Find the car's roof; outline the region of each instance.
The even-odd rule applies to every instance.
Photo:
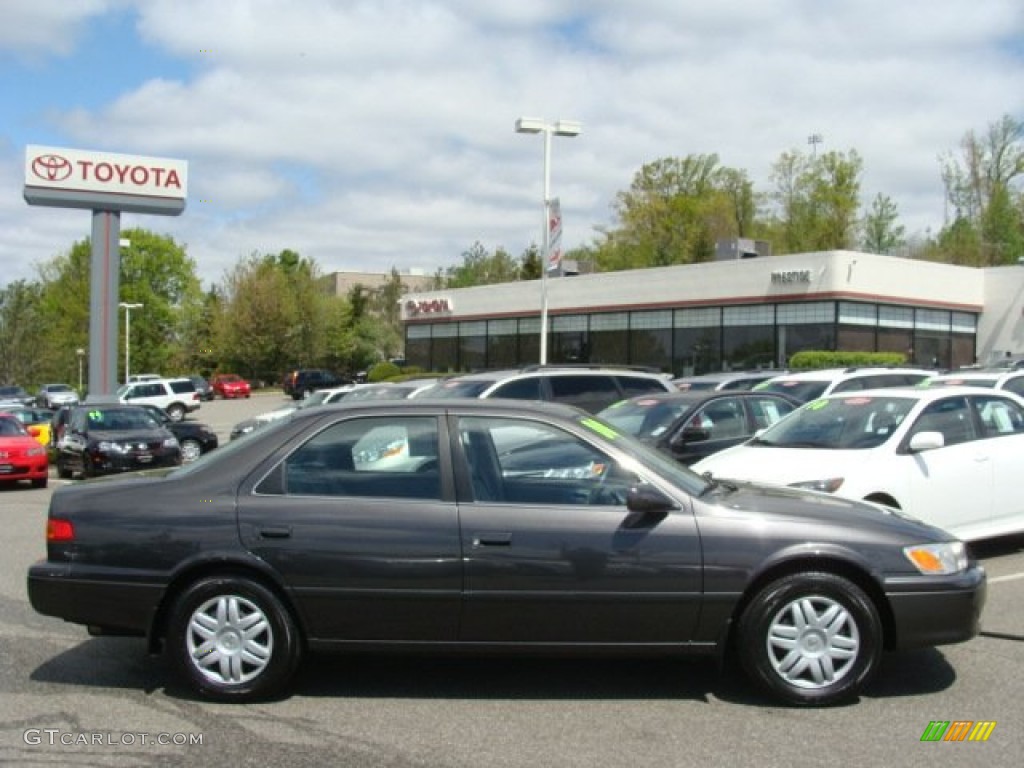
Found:
[[[787,373],[775,377],[769,381],[797,380],[802,381],[829,381],[839,378],[846,378],[859,375],[870,375],[882,373],[907,373],[928,376],[931,372],[925,369],[910,367],[898,367],[871,366],[867,367],[853,367],[820,369]]]
[[[754,399],[767,397],[786,401],[796,405],[801,405],[800,401],[784,393],[746,390],[704,390],[681,390],[677,392],[655,392],[639,395],[620,401],[616,405],[626,402],[652,401],[678,403],[683,402],[696,404],[705,401],[732,398]]]
[[[308,418],[330,411],[341,411],[350,412],[354,410],[414,412],[419,411],[451,411],[491,413],[502,412],[523,414],[532,412],[549,416],[572,419],[581,416],[593,416],[577,407],[555,402],[496,398],[476,399],[472,398],[462,399],[398,399],[390,400],[368,399],[351,401],[346,398],[335,403],[327,404],[317,408],[298,411],[294,418]]]
[[[954,385],[930,388],[911,385],[888,387],[831,393],[815,399],[848,400],[860,398],[889,397],[900,397],[928,402],[934,400],[959,395],[969,395],[978,396],[980,388],[967,385]],[[1012,392],[1005,390],[984,389],[989,395],[1014,399],[1024,406],[1024,399]]]

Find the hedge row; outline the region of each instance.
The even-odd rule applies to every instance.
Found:
[[[901,366],[906,365],[907,359],[905,354],[894,352],[819,351],[809,350],[796,353],[789,359],[789,368],[793,370],[844,367],[891,366]]]

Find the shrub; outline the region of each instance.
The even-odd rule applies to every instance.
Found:
[[[901,366],[906,364],[906,355],[902,353],[890,352],[831,351],[806,350],[794,354],[789,361],[789,369],[794,370],[806,370],[841,367]]]

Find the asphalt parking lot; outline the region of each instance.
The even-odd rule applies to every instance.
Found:
[[[702,660],[308,657],[290,696],[277,702],[242,706],[198,702],[174,684],[161,658],[148,657],[141,639],[89,637],[83,628],[34,614],[24,593],[26,567],[44,555],[43,528],[51,489],[0,488],[0,510],[5,526],[0,572],[0,763],[33,766],[88,764],[96,766],[226,764],[238,765],[447,766],[678,766],[701,765],[817,766],[821,765],[892,766],[923,762],[929,765],[986,766],[1020,765],[1024,756],[1024,536],[1003,539],[975,548],[991,575],[982,635],[965,644],[886,656],[879,676],[859,702],[818,711],[782,707],[757,695],[739,674]],[[288,403],[280,394],[208,403],[190,418],[207,422],[225,442],[231,426],[241,419]],[[921,742],[932,721],[995,722],[987,742]]]

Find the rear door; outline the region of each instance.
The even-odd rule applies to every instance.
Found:
[[[461,546],[449,457],[439,450],[444,423],[436,414],[338,417],[294,450],[250,491],[239,494],[239,531],[245,546],[275,569],[289,588],[301,610],[311,638],[352,640],[451,641],[456,638],[462,583]]]

